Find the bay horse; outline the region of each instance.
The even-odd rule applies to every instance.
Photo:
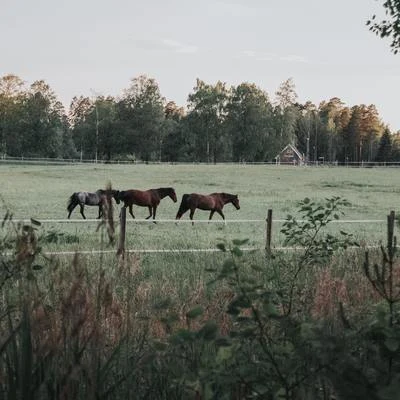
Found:
[[[190,209],[190,219],[193,220],[193,216],[196,208],[203,210],[210,210],[209,220],[211,220],[216,211],[225,221],[225,217],[222,210],[225,204],[230,203],[234,205],[236,209],[240,209],[238,195],[231,194],[221,192],[223,193],[213,193],[208,195],[196,194],[198,193],[185,194],[182,196],[182,200],[177,214],[175,219],[180,219],[184,213]]]
[[[143,207],[148,207],[149,211],[149,215],[146,219],[153,217],[153,221],[156,216],[156,211],[158,206],[160,202],[164,197],[169,196],[174,202],[178,202],[174,188],[170,187],[165,188],[151,189],[145,191],[132,189],[124,191],[120,191],[118,197],[120,201],[124,202],[124,208],[129,207],[129,212],[134,219],[136,219],[132,211],[132,206],[135,205]]]
[[[118,197],[119,190],[106,190],[100,189],[93,193],[84,191],[80,192],[75,192],[69,197],[67,208],[68,212],[68,220],[76,206],[80,205],[80,213],[85,220],[84,207],[85,205],[92,206],[98,206],[98,219],[100,219],[103,213],[102,207],[106,199],[107,193],[114,198],[117,204],[121,203]]]

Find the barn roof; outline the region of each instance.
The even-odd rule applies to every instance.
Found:
[[[278,159],[282,153],[284,153],[288,148],[292,150],[298,157],[299,159],[303,159],[303,156],[296,147],[291,144],[288,144],[285,148],[284,147],[276,157]]]

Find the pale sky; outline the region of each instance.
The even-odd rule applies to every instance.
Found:
[[[288,78],[293,78],[300,102],[309,100],[315,103],[335,97],[341,98],[348,107],[357,104],[375,104],[383,121],[394,130],[400,130],[400,112],[398,95],[400,91],[400,56],[390,53],[389,40],[376,37],[364,24],[375,12],[382,16],[382,0],[144,0],[0,0],[0,76],[10,73],[16,74],[29,84],[42,78],[50,85],[67,108],[73,96],[98,94],[118,96],[128,87],[132,78],[145,74],[158,82],[162,95],[182,106],[186,105],[187,96],[193,89],[197,77],[212,85],[220,80],[230,85],[251,82],[266,90],[272,101],[279,85]]]

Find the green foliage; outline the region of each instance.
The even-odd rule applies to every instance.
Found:
[[[188,97],[186,109],[179,107],[173,102],[166,103],[155,80],[144,75],[135,77],[119,99],[109,96],[96,96],[95,100],[81,95],[72,99],[68,116],[52,90],[44,81],[36,81],[27,89],[22,80],[13,74],[0,77],[0,153],[9,156],[42,157],[67,157],[84,159],[162,161],[194,161],[207,162],[228,161],[255,162],[272,161],[287,144],[296,144],[300,152],[307,156],[309,161],[350,162],[372,161],[375,157],[383,127],[375,105],[359,105],[348,108],[338,98],[333,98],[317,107],[308,102],[299,105],[293,79],[285,80],[277,90],[275,107],[270,101],[266,92],[251,83],[242,83],[235,87],[229,87],[221,81],[211,85],[199,79]],[[398,147],[395,143],[392,155],[397,156]]]
[[[376,157],[376,161],[383,162],[393,161],[394,160],[393,155],[393,146],[391,137],[390,132],[387,128],[385,130],[379,141],[379,145]]]
[[[126,90],[124,95],[117,105],[119,115],[121,120],[120,125],[124,132],[122,139],[124,150],[128,149],[139,158],[146,161],[153,159],[160,160],[160,146],[162,142],[163,125],[165,118],[163,105],[164,99],[161,94],[157,82],[153,79],[143,75],[136,78],[132,79],[130,87]]]
[[[67,244],[72,243],[79,243],[79,236],[70,234],[64,232],[60,232],[52,229],[47,232],[41,237],[38,239],[41,241],[45,244],[54,243],[62,244],[65,243]]]
[[[70,263],[61,265],[60,261],[46,259],[41,252],[40,222],[34,219],[28,224],[12,224],[12,216],[7,212],[2,225],[0,248],[0,272],[2,295],[0,302],[0,377],[0,393],[6,398],[54,399],[62,397],[68,399],[227,399],[316,399],[397,399],[400,379],[400,318],[399,263],[394,232],[394,213],[388,217],[387,247],[381,247],[380,260],[366,252],[363,268],[355,271],[357,279],[369,282],[376,300],[366,299],[370,302],[364,313],[339,300],[335,315],[315,315],[310,308],[318,272],[334,267],[340,253],[348,259],[344,273],[351,269],[350,256],[341,251],[353,244],[352,236],[343,232],[338,237],[324,233],[350,203],[336,195],[319,204],[307,198],[300,202],[296,213],[301,219],[289,215],[282,229],[288,244],[304,247],[299,255],[291,257],[277,251],[265,255],[264,261],[255,264],[243,249],[249,242],[248,238],[219,243],[223,262],[214,261],[208,287],[194,294],[187,290],[187,297],[178,301],[174,294],[180,284],[186,288],[190,283],[182,275],[194,269],[196,262],[181,265],[177,276],[171,268],[158,281],[142,272],[143,261],[133,258],[125,261],[97,262],[90,268],[77,257]],[[221,316],[216,313],[210,295],[223,298]],[[172,284],[165,292],[159,289],[170,274]],[[50,241],[63,238],[51,230]],[[157,267],[155,273],[164,274],[163,268]]]
[[[392,41],[390,46],[394,54],[398,53],[400,46],[400,0],[386,0],[382,3],[385,10],[386,18],[380,22],[376,22],[376,15],[373,15],[371,19],[367,21],[367,26],[368,24],[370,30],[382,38],[389,37]]]
[[[146,328],[142,325],[138,326],[134,336],[130,318],[122,320],[122,307],[112,290],[111,281],[102,267],[96,264],[96,274],[89,274],[88,268],[80,264],[77,258],[64,270],[59,268],[58,261],[45,258],[41,252],[37,230],[41,223],[33,219],[30,224],[14,224],[11,215],[7,212],[2,225],[0,247],[0,285],[2,292],[0,303],[0,377],[0,393],[2,398],[51,399],[62,397],[66,399],[109,398],[128,398],[131,390],[135,392],[135,380],[131,378],[144,356]],[[119,279],[128,282],[119,295],[132,299],[131,290],[136,286],[132,274],[122,269]],[[147,361],[151,365],[151,354],[146,353]],[[140,383],[142,389],[145,385],[143,378]],[[47,237],[57,238],[56,234]],[[126,303],[132,306],[132,301]]]
[[[233,160],[241,162],[248,160],[261,161],[272,158],[277,154],[265,154],[266,151],[270,149],[272,140],[271,141],[272,132],[271,123],[273,110],[267,94],[253,84],[244,83],[231,89],[227,105],[227,115],[225,121],[226,130],[232,142],[232,152]]]
[[[219,81],[214,85],[207,84],[198,78],[193,93],[189,94],[188,99],[188,111],[187,121],[194,138],[195,156],[196,161],[211,162],[224,161],[226,149],[224,146],[225,136],[223,125],[226,113],[226,106],[228,95],[226,84]]]
[[[367,258],[364,268],[372,284],[381,294],[387,303],[387,307],[379,307],[375,318],[369,315],[357,316],[358,324],[348,319],[342,304],[338,310],[341,323],[339,328],[332,331],[327,320],[313,318],[304,307],[302,311],[287,310],[287,298],[301,308],[296,292],[290,284],[277,289],[259,277],[268,273],[271,263],[256,268],[246,263],[240,248],[246,241],[237,240],[230,246],[222,242],[218,247],[228,256],[212,283],[224,282],[234,294],[225,309],[231,320],[231,328],[225,336],[220,334],[213,323],[207,322],[201,329],[181,329],[172,335],[169,346],[163,348],[163,355],[168,355],[169,364],[176,375],[175,385],[186,391],[189,387],[192,392],[191,398],[210,399],[274,399],[324,399],[334,397],[340,399],[397,399],[398,379],[398,351],[400,341],[398,323],[398,311],[393,308],[398,301],[400,293],[389,287],[394,271],[394,242],[389,240],[388,254],[383,250],[383,264],[381,268],[376,265],[371,269]],[[301,223],[289,216],[284,229],[288,242],[309,246],[307,258],[299,257],[296,264],[324,266],[333,254],[353,243],[351,237],[343,232],[344,239],[324,236],[317,240],[317,234],[331,222],[339,218],[341,208],[348,205],[348,201],[333,196],[322,207],[305,198],[299,205],[299,210],[305,221]],[[302,285],[298,269],[295,269],[294,284],[299,290]],[[192,359],[180,358],[179,354],[191,354]],[[197,316],[199,310],[189,313]]]
[[[299,208],[300,220],[289,214],[283,225],[281,231],[285,236],[284,245],[290,245],[297,246],[303,249],[303,253],[302,260],[312,262],[326,263],[329,257],[336,251],[340,249],[345,249],[350,246],[357,246],[352,234],[341,231],[339,237],[323,232],[323,228],[334,220],[339,220],[342,207],[351,205],[348,201],[337,196],[325,199],[325,204],[319,204],[307,198],[299,202]]]

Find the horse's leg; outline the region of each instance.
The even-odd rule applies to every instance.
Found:
[[[157,206],[153,206],[153,222],[156,223],[155,219],[156,215],[156,212]]]
[[[152,217],[152,207],[150,206],[148,206],[149,212],[149,216],[145,218],[148,219]]]
[[[195,208],[191,209],[190,210],[190,220],[192,220],[192,225],[194,225],[193,219],[194,211],[195,213]]]
[[[129,212],[133,218],[134,220],[135,218],[134,214],[133,216],[132,205],[129,205]]]
[[[187,212],[188,208],[184,209],[181,205],[176,215],[176,221],[180,220],[183,215],[183,214]],[[174,223],[177,225],[178,223],[179,222]]]
[[[219,215],[221,215],[221,216],[223,219],[225,223],[225,217],[222,211],[223,210],[216,210]]]
[[[80,212],[83,218],[86,219],[85,215],[84,214],[84,205],[82,204],[80,204]]]
[[[209,222],[211,220],[215,212],[215,210],[212,210],[210,213],[209,218]]]
[[[68,215],[68,219],[69,219],[71,214],[75,208],[78,204],[77,203],[75,204],[71,207]]]
[[[99,205],[98,210],[98,219],[100,219],[103,213],[102,206],[103,205]]]
[[[177,216],[176,214],[176,219],[179,219],[190,209],[185,207],[184,208],[180,208],[178,211]]]

